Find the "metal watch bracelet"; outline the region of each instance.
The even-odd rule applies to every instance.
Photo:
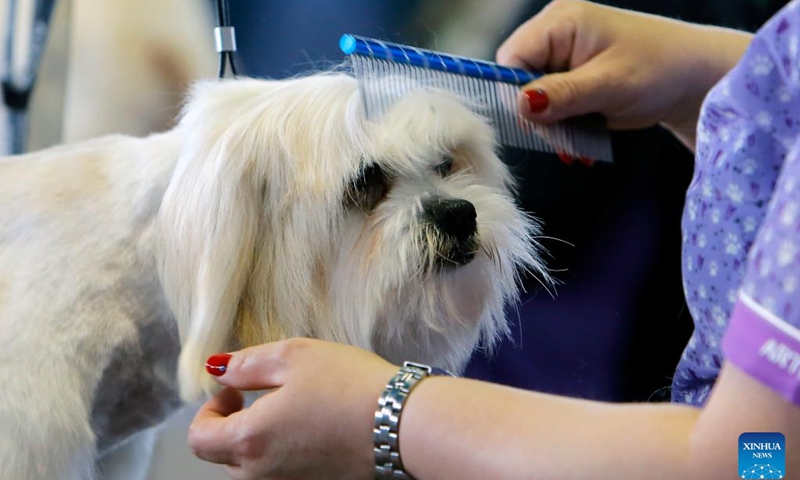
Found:
[[[373,438],[375,465],[375,480],[413,480],[412,476],[405,472],[400,455],[399,444],[399,426],[401,413],[407,397],[416,385],[429,375],[453,375],[445,370],[407,361],[395,376],[390,380],[378,401],[378,407],[375,413],[375,421],[373,431]]]

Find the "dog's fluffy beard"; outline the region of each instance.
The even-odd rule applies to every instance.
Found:
[[[375,121],[365,121],[354,80],[344,75],[321,75],[284,82],[243,81],[199,84],[187,106],[179,128],[185,145],[159,213],[161,279],[178,322],[183,345],[179,365],[182,398],[193,401],[215,384],[203,370],[205,358],[218,352],[294,336],[312,336],[369,348],[393,361],[418,360],[460,370],[481,336],[490,345],[505,329],[503,306],[516,295],[518,268],[527,268],[547,276],[530,238],[539,231],[535,222],[516,209],[510,197],[511,177],[494,152],[495,144],[489,127],[454,98],[443,94],[418,91],[396,103],[388,113]]]

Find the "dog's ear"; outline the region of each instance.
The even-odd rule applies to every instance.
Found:
[[[182,346],[179,367],[180,394],[185,401],[194,401],[217,386],[204,369],[205,360],[213,354],[294,335],[308,335],[310,331],[308,310],[300,308],[314,304],[313,284],[315,277],[311,245],[329,243],[312,232],[325,231],[341,206],[345,178],[349,178],[355,159],[362,157],[368,146],[355,80],[345,74],[331,74],[281,81],[242,79],[196,84],[176,131],[181,141],[180,157],[159,211],[159,266],[162,285],[178,324]]]
[[[247,83],[238,88],[232,85],[208,84],[198,85],[184,112],[179,128],[183,137],[181,151],[177,166],[163,199],[159,214],[160,253],[159,266],[162,284],[178,324],[182,346],[179,364],[179,378],[181,397],[186,401],[195,401],[215,388],[215,383],[204,369],[206,359],[213,354],[227,351],[234,347],[233,334],[241,299],[251,271],[266,186],[256,160],[259,155],[270,155],[259,144],[250,130],[256,127],[236,107]]]

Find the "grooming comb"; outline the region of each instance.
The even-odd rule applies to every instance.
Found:
[[[463,98],[472,109],[487,118],[497,133],[499,142],[504,146],[548,152],[562,152],[577,157],[611,162],[612,158],[610,138],[603,119],[598,115],[588,115],[548,124],[536,124],[523,118],[518,111],[517,99],[521,86],[539,78],[543,74],[503,66],[489,62],[346,34],[339,41],[340,49],[350,57],[353,74],[357,80],[368,118],[376,118],[383,114],[396,100],[419,88],[437,88]]]

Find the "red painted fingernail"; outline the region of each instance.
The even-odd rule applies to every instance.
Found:
[[[221,376],[226,372],[228,363],[231,357],[231,354],[216,354],[209,357],[207,361],[205,366],[208,373],[215,376]]]
[[[560,151],[556,151],[556,153],[559,159],[564,163],[568,165],[572,165],[575,159],[576,158],[572,156],[563,151],[558,150]]]
[[[524,92],[528,99],[529,108],[532,113],[540,113],[547,109],[549,105],[549,99],[546,93],[541,89],[535,89]]]
[[[578,161],[584,165],[591,167],[594,163],[594,160],[590,158],[586,157],[578,157]]]

